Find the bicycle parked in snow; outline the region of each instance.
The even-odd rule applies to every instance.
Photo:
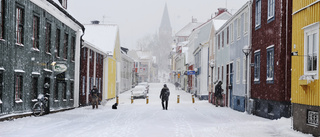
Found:
[[[50,94],[46,93],[45,95],[43,94],[39,94],[37,98],[38,101],[35,103],[32,109],[34,115],[36,116],[40,116],[44,114],[49,113],[49,98]]]

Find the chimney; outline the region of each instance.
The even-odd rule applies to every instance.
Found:
[[[223,12],[227,12],[227,9],[225,8],[218,8],[218,12],[215,12],[215,16],[217,16],[223,13]]]
[[[197,19],[192,17],[192,23],[197,23]]]
[[[99,24],[101,22],[97,20],[95,20],[90,22],[93,24]]]

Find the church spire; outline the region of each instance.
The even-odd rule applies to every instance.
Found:
[[[164,31],[162,30],[166,31],[171,32],[172,30],[170,21],[168,11],[167,4],[165,4],[165,6],[161,22],[159,30],[160,32],[161,30]]]

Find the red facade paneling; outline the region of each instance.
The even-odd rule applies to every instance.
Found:
[[[290,92],[291,94],[290,86],[290,82],[291,54],[291,26],[292,28],[291,19],[291,15],[292,7],[290,6],[292,2],[289,1],[288,8],[284,0],[275,1],[275,15],[274,20],[268,22],[268,1],[261,0],[261,24],[259,28],[255,28],[255,7],[256,1],[254,0],[252,6],[252,58],[252,63],[254,63],[254,51],[260,50],[260,82],[255,84],[254,79],[254,67],[251,68],[251,97],[261,99],[267,100],[282,101],[290,101]],[[267,47],[273,45],[274,45],[274,79],[273,83],[267,83],[266,78],[267,80]],[[286,12],[287,7],[289,11]]]

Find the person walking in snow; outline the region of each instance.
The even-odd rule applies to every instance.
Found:
[[[222,108],[222,94],[223,90],[221,86],[222,85],[222,81],[219,81],[217,85],[215,87],[215,94],[214,92],[215,100],[215,104],[217,108],[218,104],[218,100],[219,102],[219,104]]]
[[[92,103],[91,101],[92,105],[92,109],[94,109],[96,107],[97,110],[98,108],[99,93],[98,90],[96,86],[93,86],[93,88],[90,92],[91,98]]]
[[[164,86],[161,91],[160,96],[161,101],[162,99],[162,104],[163,110],[167,110],[168,108],[168,102],[170,94],[169,88],[168,88],[166,84],[164,84]]]

